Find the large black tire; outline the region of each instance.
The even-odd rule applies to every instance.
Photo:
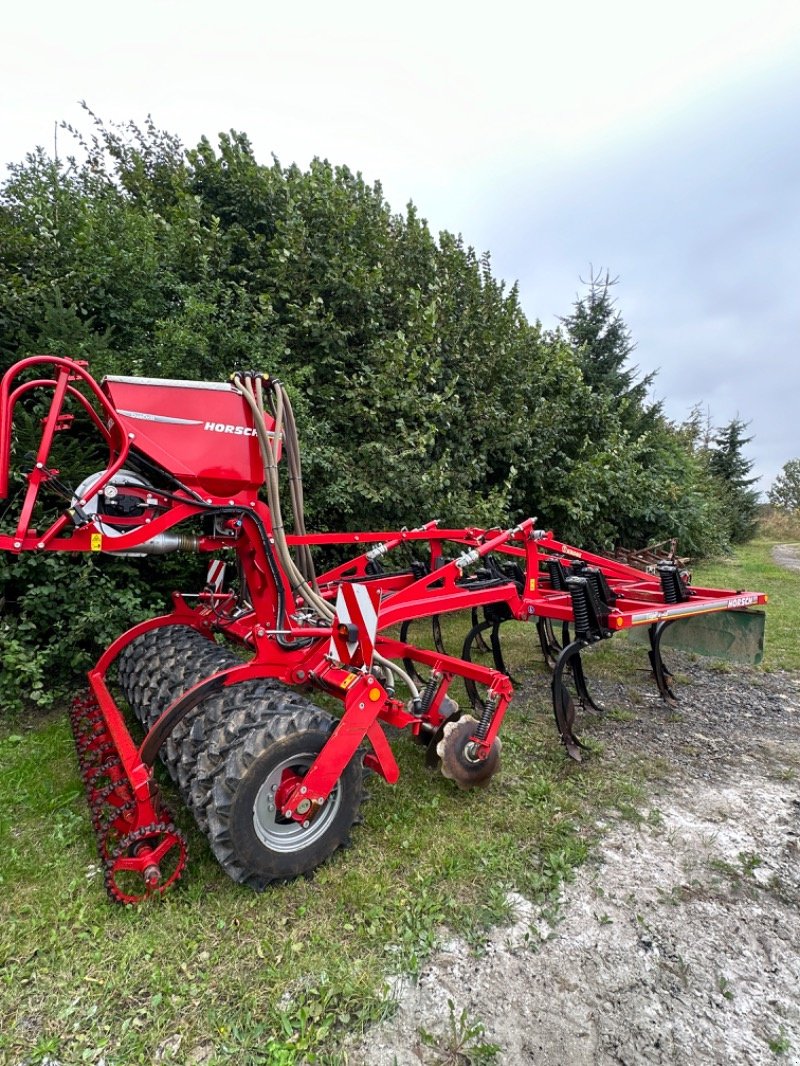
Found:
[[[199,681],[224,668],[236,665],[239,661],[232,651],[210,640],[191,627],[180,625],[171,625],[149,631],[137,638],[123,650],[118,659],[118,681],[124,696],[145,728],[149,728],[172,701]]]
[[[287,693],[275,691],[262,700],[258,726],[247,722],[244,714],[229,720],[219,731],[230,737],[226,752],[217,765],[205,812],[208,839],[218,860],[230,877],[259,891],[272,881],[286,881],[311,872],[342,846],[348,845],[351,829],[358,822],[363,793],[363,751],[356,752],[325,803],[307,827],[278,816],[273,800],[283,774],[290,771],[302,778],[328,740],[336,724],[329,714],[306,701],[290,700]],[[231,736],[236,725],[238,736]]]
[[[363,752],[359,750],[345,770],[330,797],[307,828],[269,813],[269,793],[284,771],[290,768],[300,776],[308,769],[334,729],[336,720],[304,698],[299,692],[269,678],[236,684],[206,698],[179,722],[159,753],[223,868],[232,879],[261,891],[269,882],[289,880],[312,871],[349,840],[350,829],[358,822],[363,790]],[[175,699],[204,678],[240,662],[236,655],[187,626],[171,626],[149,631],[131,643],[118,659],[118,681],[121,691],[146,730]]]
[[[156,629],[143,634],[124,649],[118,660],[118,682],[123,694],[145,729],[150,729],[159,716],[177,697],[202,680],[226,668],[240,664],[241,660],[228,648],[217,644],[189,626],[172,625]],[[208,697],[184,716],[164,743],[159,753],[170,774],[178,785],[186,803],[193,811],[201,829],[205,828],[203,815],[194,809],[197,801],[202,812],[209,784],[196,784],[201,761],[205,767],[205,779],[209,777],[208,754],[209,740],[222,720],[246,708],[246,719],[253,725],[261,709],[258,699],[278,690],[295,699],[300,698],[272,678],[245,682]]]

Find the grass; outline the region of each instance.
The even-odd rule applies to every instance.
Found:
[[[583,769],[567,764],[554,736],[543,674],[537,678],[538,697],[518,703],[504,727],[503,773],[489,790],[463,794],[439,774],[423,769],[422,750],[402,735],[394,743],[402,778],[393,789],[376,780],[352,849],[338,855],[314,877],[256,895],[225,878],[178,801],[164,784],[172,808],[190,839],[191,859],[185,884],[160,903],[131,910],[111,906],[106,900],[66,716],[60,713],[5,734],[0,746],[0,1061],[38,1063],[50,1056],[61,1062],[151,1063],[161,1047],[163,1062],[184,1062],[208,1049],[210,1062],[273,1063],[336,1062],[336,1037],[381,1018],[386,1012],[385,982],[390,974],[416,972],[445,925],[478,943],[490,926],[509,917],[504,893],[511,887],[545,901],[586,855],[597,811],[630,800],[634,780],[604,771],[601,758]]]
[[[495,1061],[502,1048],[498,1045],[484,1041],[485,1027],[481,1021],[470,1019],[465,1008],[457,1017],[453,1000],[448,998],[449,1024],[447,1035],[443,1036],[432,1034],[423,1028],[419,1030],[421,1043],[435,1052],[434,1066],[488,1066]]]
[[[351,849],[336,856],[313,877],[255,895],[227,880],[166,781],[163,790],[190,842],[191,856],[185,883],[163,901],[132,910],[108,904],[65,714],[7,724],[0,730],[0,1062],[100,1063],[116,1066],[150,1063],[341,1063],[340,1038],[385,1016],[387,982],[393,974],[417,972],[445,926],[479,946],[488,927],[509,917],[505,894],[512,888],[546,905],[588,853],[602,817],[641,818],[642,787],[660,768],[606,756],[595,742],[592,759],[580,767],[565,760],[553,727],[547,674],[540,661],[532,626],[510,625],[504,649],[519,692],[503,726],[503,769],[489,789],[465,793],[423,766],[422,750],[402,735],[392,742],[402,773],[394,788],[375,780]],[[794,640],[800,577],[770,563],[768,543],[749,545],[736,560],[697,570],[698,584],[725,575],[725,586],[764,589],[770,593],[767,665],[800,666]],[[611,640],[593,652],[593,676],[624,680],[642,653]],[[470,1038],[475,1059],[481,1054],[481,1034],[469,1019],[457,1018],[453,1040]],[[455,648],[466,626],[454,619],[444,635]]]

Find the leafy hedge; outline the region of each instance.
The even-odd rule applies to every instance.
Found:
[[[435,237],[413,207],[393,214],[381,191],[347,169],[316,159],[307,170],[258,163],[244,134],[222,135],[216,149],[205,139],[190,152],[152,124],[107,126],[93,116],[91,137],[76,132],[82,161],[50,159],[41,149],[13,167],[0,193],[0,365],[4,368],[26,353],[44,351],[87,358],[95,376],[114,373],[220,380],[242,365],[280,374],[292,390],[304,445],[309,529],[384,528],[439,518],[449,523],[505,524],[532,513],[566,539],[592,546],[648,542],[677,534],[685,552],[718,550],[729,537],[723,492],[695,435],[666,421],[627,362],[633,343],[613,303],[609,279],[594,279],[586,296],[555,332],[525,318],[516,291],[493,277],[490,262],[447,231]],[[4,678],[0,695],[6,706],[47,702],[62,692],[109,638],[163,598],[176,567],[138,567],[49,557],[0,561],[7,605],[2,620]],[[61,636],[52,628],[56,617],[68,619]]]

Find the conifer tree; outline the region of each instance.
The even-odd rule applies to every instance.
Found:
[[[748,477],[754,462],[744,456],[744,447],[754,439],[743,435],[749,423],[743,422],[738,416],[719,430],[713,440],[709,460],[710,470],[722,483],[732,543],[743,543],[752,537],[756,526],[756,516],[759,493],[751,487],[759,478]]]
[[[617,308],[611,289],[619,281],[608,274],[592,271],[588,283],[588,293],[575,302],[572,313],[560,319],[581,368],[585,382],[595,391],[610,398],[626,429],[637,434],[652,426],[661,409],[661,404],[646,404],[646,396],[655,376],[654,371],[637,380],[639,368],[629,362],[635,347],[630,331]]]
[[[772,505],[791,512],[800,510],[800,458],[794,458],[785,463],[780,474],[776,478],[768,493],[769,500]]]

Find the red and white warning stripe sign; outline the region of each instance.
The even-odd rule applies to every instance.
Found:
[[[219,560],[211,560],[208,567],[206,581],[206,587],[210,588],[217,593],[221,592],[225,576],[226,564]]]
[[[343,583],[338,590],[333,625],[333,633],[329,648],[329,655],[344,665],[371,667],[374,651],[381,591],[373,585]]]

